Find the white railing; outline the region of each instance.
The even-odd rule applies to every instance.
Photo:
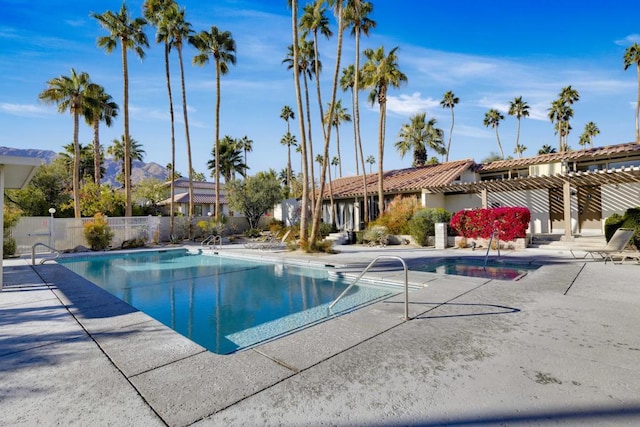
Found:
[[[36,246],[36,253],[40,254],[49,252],[48,247],[58,248],[63,251],[73,249],[80,245],[88,246],[84,234],[84,224],[94,219],[89,217],[80,219],[70,218],[53,218],[49,216],[43,217],[22,217],[11,231],[11,236],[16,240],[16,252],[20,255],[30,254],[35,244],[40,243],[46,244]],[[148,243],[170,242],[170,218],[166,216],[141,216],[139,217],[107,217],[107,221],[115,235],[111,244],[111,248],[119,248],[125,240],[139,238]],[[174,220],[174,236],[181,241],[188,238],[188,221],[186,217],[176,216]],[[248,228],[246,217],[229,217],[227,224],[230,233],[242,232]],[[196,225],[200,221],[211,221],[210,217],[195,217],[192,226],[193,236],[200,241],[203,231]]]

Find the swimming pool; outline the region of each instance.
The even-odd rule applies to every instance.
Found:
[[[445,258],[415,267],[410,268],[413,270],[451,275],[456,275],[487,278],[501,280],[518,280],[525,276],[529,271],[537,270],[540,266],[531,262],[506,262],[503,260],[490,259],[486,264],[484,258],[456,257],[458,258]]]
[[[211,351],[220,354],[228,354],[291,332],[396,293],[397,289],[367,284],[358,285],[329,312],[328,305],[348,286],[349,282],[329,274],[327,269],[304,267],[279,263],[258,262],[215,255],[194,254],[186,250],[168,250],[75,257],[59,259],[59,263]]]

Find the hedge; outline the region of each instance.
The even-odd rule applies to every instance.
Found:
[[[456,213],[451,219],[451,227],[461,236],[468,238],[482,238],[489,239],[494,231],[494,227],[498,231],[500,240],[505,241],[512,241],[518,238],[524,238],[530,221],[530,211],[524,207],[498,207],[500,208],[483,209],[463,210]]]

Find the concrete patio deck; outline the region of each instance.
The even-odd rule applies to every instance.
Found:
[[[5,260],[4,289],[0,295],[0,425],[58,425],[404,425],[640,425],[640,264],[615,265],[571,258],[568,251],[529,249],[504,253],[503,257],[532,257],[546,265],[515,282],[410,271],[409,282],[423,287],[410,291],[410,321],[403,322],[403,295],[397,296],[256,347],[226,356],[213,354],[56,263],[30,266],[25,259]],[[470,251],[451,249],[444,251],[406,247],[366,248],[359,246],[339,246],[340,254],[310,256],[296,253],[253,251],[227,246],[217,252],[347,266],[345,272],[358,272],[377,255],[396,255],[415,265],[430,257],[470,255]],[[371,272],[371,277],[400,280],[403,273],[398,266],[387,263]]]

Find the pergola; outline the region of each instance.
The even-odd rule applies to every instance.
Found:
[[[640,183],[640,167],[634,166],[614,169],[572,172],[561,174],[522,177],[500,180],[491,180],[462,183],[456,183],[447,185],[430,187],[424,190],[432,194],[481,193],[483,208],[488,206],[488,193],[557,188],[563,188],[564,201],[565,237],[572,237],[570,201],[571,188],[599,185],[610,185],[628,183]]]
[[[3,196],[0,200],[0,222],[4,223],[4,189],[21,189],[25,187],[33,176],[38,166],[42,164],[42,160],[37,158],[10,156],[0,156],[0,192]],[[3,287],[3,257],[4,231],[0,236],[0,292]]]

